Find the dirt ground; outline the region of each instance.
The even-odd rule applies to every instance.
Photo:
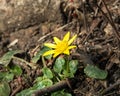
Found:
[[[120,94],[120,0],[105,0],[108,10],[107,10],[105,5],[101,2],[102,0],[98,2],[100,7],[98,7],[94,4],[96,4],[93,0],[89,0],[89,2],[84,4],[86,5],[81,7],[81,9],[75,7],[74,5],[73,11],[71,11],[70,7],[65,7],[68,9],[63,14],[65,21],[61,24],[59,24],[55,22],[49,23],[47,21],[41,24],[33,26],[14,32],[4,32],[4,33],[0,35],[0,54],[1,58],[4,54],[10,50],[21,50],[28,55],[25,56],[25,60],[27,57],[29,61],[42,47],[44,42],[52,42],[53,35],[54,36],[58,36],[56,37],[62,38],[65,33],[69,31],[70,31],[72,35],[77,34],[77,40],[73,44],[77,45],[77,49],[73,50],[73,54],[71,54],[71,57],[76,59],[79,61],[80,65],[78,69],[75,77],[77,81],[73,87],[72,85],[72,92],[73,96],[98,96],[97,94],[102,90],[104,89],[104,92],[102,96],[119,96]],[[83,66],[89,61],[93,63],[94,64],[98,64],[100,68],[108,71],[108,77],[104,80],[100,80],[89,78],[84,74],[83,70]],[[15,96],[16,93],[23,89],[28,88],[28,84],[26,84],[18,89],[19,85],[19,84],[17,80],[19,78],[15,78],[10,84],[12,89],[11,96]],[[76,9],[78,9],[79,13],[74,13],[75,8]],[[41,74],[36,72],[32,74]],[[32,76],[28,78],[32,79]]]

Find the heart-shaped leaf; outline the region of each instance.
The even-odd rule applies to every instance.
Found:
[[[29,88],[24,90],[19,93],[16,94],[16,96],[32,96],[32,94],[36,91],[45,87],[53,85],[53,82],[49,79],[43,79],[42,81],[38,82],[37,83],[32,86],[34,87]]]
[[[78,66],[77,68],[78,64],[78,61],[76,60],[71,60],[69,63],[69,65],[70,73],[75,74],[75,71],[76,73]]]
[[[65,59],[61,57],[58,57],[55,62],[54,66],[53,67],[54,71],[58,73],[61,73],[62,69],[63,71],[63,67],[65,64]]]
[[[41,89],[45,87],[52,86],[53,84],[53,82],[49,79],[44,79],[41,81],[36,83],[33,87],[34,89],[38,88],[36,89]]]
[[[51,70],[49,68],[45,67],[42,69],[43,74],[45,78],[49,78],[49,79],[53,78],[53,74]]]
[[[23,52],[19,50],[13,50],[15,51],[10,51],[5,54],[4,54],[2,58],[0,58],[0,64],[6,66],[8,66],[13,56],[18,53],[19,53]]]
[[[105,79],[106,78],[108,74],[107,71],[99,69],[97,66],[91,65],[87,65],[84,70],[84,73],[88,76],[92,78],[99,79]]]
[[[45,46],[36,54],[35,58],[34,56],[31,61],[34,63],[37,63],[40,58],[41,58],[42,54],[46,52],[47,51],[51,50],[51,48]],[[51,59],[52,57],[52,55],[49,55],[44,57],[47,59]]]

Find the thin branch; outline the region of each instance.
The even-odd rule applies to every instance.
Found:
[[[108,9],[104,1],[102,0],[104,5],[106,8],[106,9],[108,12],[109,17],[106,16],[106,15],[98,4],[97,5],[97,6],[102,13],[103,15],[107,20],[113,28],[114,29],[114,33],[118,40],[119,42],[120,40],[120,35],[114,23],[109,10]]]
[[[21,90],[23,86],[21,85],[20,85],[14,90],[13,91],[10,96],[15,96],[15,94]]]
[[[99,9],[98,7],[95,11],[95,18],[97,16]],[[99,7],[101,5],[102,1],[103,0],[100,0],[98,3]]]
[[[11,57],[15,60],[17,60],[21,62],[23,62],[27,65],[31,67],[32,69],[36,69],[37,65],[37,64],[32,63],[28,62],[21,58],[15,56]]]
[[[84,0],[82,1],[83,5],[83,9],[84,19],[84,23],[85,29],[87,34],[89,34],[88,28],[86,15],[85,6],[85,1]],[[82,43],[84,44],[88,37],[86,37],[83,41]]]
[[[118,81],[109,87],[104,90],[99,96],[103,96],[105,94],[109,91],[120,85],[120,80],[118,80]]]
[[[83,0],[83,8],[84,20],[85,27],[87,34],[88,32],[87,22],[86,15],[85,6],[85,2]]]
[[[75,79],[68,79],[70,80],[66,79],[68,80],[64,80],[57,83],[52,86],[48,87],[46,87],[35,92],[32,96],[41,96],[45,94],[51,93],[62,89],[70,86],[69,85],[70,83],[70,85],[75,83]],[[69,81],[69,84],[68,83]]]
[[[55,30],[50,33],[47,34],[39,38],[38,42],[39,42],[44,39],[56,32],[63,29],[71,24],[72,24],[76,21],[72,21],[74,22],[71,22]]]

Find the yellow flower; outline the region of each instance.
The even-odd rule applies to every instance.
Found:
[[[60,54],[64,53],[65,54],[70,55],[70,54],[69,50],[76,47],[77,46],[70,46],[72,42],[76,39],[77,35],[73,36],[69,41],[70,36],[70,32],[69,32],[64,36],[63,40],[61,40],[56,37],[53,38],[55,43],[57,44],[47,43],[44,44],[44,45],[50,48],[53,48],[53,50],[50,50],[44,53],[43,56],[48,56],[46,55],[55,54],[53,56],[54,58]]]

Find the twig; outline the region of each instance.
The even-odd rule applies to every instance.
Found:
[[[84,42],[87,41],[88,37],[89,39],[90,34],[92,34],[94,29],[99,23],[100,22],[102,21],[100,20],[93,20],[92,25],[91,24],[90,30],[87,34],[87,36],[83,39],[82,44],[86,43]]]
[[[109,91],[118,86],[119,84],[120,86],[120,80],[118,80],[118,81],[109,87],[107,88],[101,93],[100,94],[99,96],[103,96],[105,94]]]
[[[68,80],[64,80],[57,83],[52,86],[48,87],[46,87],[35,92],[32,96],[41,96],[45,94],[51,93],[62,89],[70,86],[68,84],[69,81],[69,84],[74,84],[75,83],[75,79],[70,79]]]
[[[120,40],[120,36],[119,32],[118,32],[114,22],[112,18],[111,14],[104,0],[102,0],[102,4],[103,3],[105,7],[108,12],[108,15],[112,23],[112,25],[115,31],[115,35],[116,33],[119,37],[118,39]]]
[[[25,60],[15,56],[12,57],[12,58],[21,62],[23,62],[27,65],[31,67],[32,69],[36,69],[37,65],[37,64],[32,63],[25,61]]]
[[[48,67],[46,65],[45,59],[42,55],[42,62],[44,67]]]
[[[84,23],[85,29],[87,34],[89,34],[87,22],[86,16],[85,5],[85,1],[84,0],[82,1],[83,5],[83,9],[84,19]],[[87,38],[87,36],[83,41],[82,43],[86,43],[85,42]]]
[[[119,0],[117,0],[112,4],[115,5],[120,2],[119,1]]]
[[[97,16],[99,8],[98,7],[95,11],[95,18]],[[101,5],[102,1],[103,0],[100,0],[98,3],[99,7]]]
[[[104,1],[105,0],[102,0],[103,3],[105,7],[108,12],[109,17],[107,17],[105,13],[103,11],[97,3],[97,6],[102,13],[103,15],[107,20],[113,28],[114,30],[115,35],[117,38],[119,42],[120,40],[120,35],[114,23],[109,10],[108,10],[107,6]]]
[[[7,47],[9,48],[15,45],[18,41],[18,39],[16,39],[12,41]]]
[[[19,86],[12,92],[10,96],[15,96],[16,93],[22,89],[22,85]]]
[[[86,13],[85,8],[85,4],[84,0],[83,1],[83,8],[84,20],[85,27],[87,34],[88,32],[87,24]]]
[[[108,65],[106,66],[106,70],[110,70],[114,64],[115,63],[110,62],[112,58],[115,58],[115,53],[112,55],[111,55],[110,59],[107,61],[111,63],[105,65]]]
[[[38,41],[39,42],[47,37],[60,30],[61,30],[69,25],[74,23],[76,21],[72,21],[74,22],[71,22],[55,30],[50,33],[47,34],[41,37]]]

